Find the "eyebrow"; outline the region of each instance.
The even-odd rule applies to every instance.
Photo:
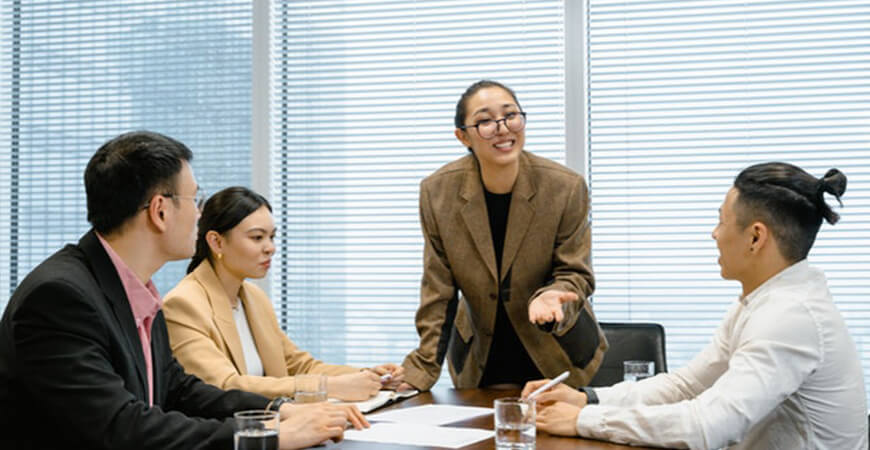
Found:
[[[482,113],[488,113],[490,112],[488,107],[484,107],[477,110],[472,113],[472,116]],[[514,103],[507,103],[502,105],[502,109],[510,108],[511,107],[518,108],[518,106]]]
[[[267,230],[261,227],[256,227],[246,230],[246,233],[257,232],[267,233]],[[275,232],[275,229],[273,229],[272,232]]]

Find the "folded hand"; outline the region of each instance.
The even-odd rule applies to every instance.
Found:
[[[539,407],[536,418],[536,428],[551,434],[565,436],[574,436],[578,435],[576,427],[577,418],[582,408],[577,406],[562,402],[556,402],[546,406]]]
[[[330,398],[334,398],[345,401],[363,401],[375,395],[381,388],[380,376],[370,370],[363,370],[358,372],[342,375],[328,377],[328,394]]]
[[[379,376],[382,377],[385,375],[389,374],[389,378],[386,382],[382,382],[382,388],[385,389],[396,390],[402,383],[403,385],[405,369],[399,365],[391,363],[388,363],[377,366],[371,369]]]

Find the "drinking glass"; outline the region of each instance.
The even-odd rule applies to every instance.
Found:
[[[295,376],[295,386],[294,403],[310,403],[323,402],[327,401],[327,379],[326,375],[303,374]]]
[[[646,378],[652,377],[654,374],[654,369],[655,365],[653,361],[633,360],[629,360],[623,362],[624,372],[624,381],[639,381]]]
[[[534,400],[526,400],[514,397],[495,399],[494,404],[495,440],[497,449],[524,450],[535,450],[536,434],[536,409]]]
[[[234,413],[235,424],[234,433],[234,450],[278,450],[279,446],[279,415],[277,411],[259,410],[249,410]]]

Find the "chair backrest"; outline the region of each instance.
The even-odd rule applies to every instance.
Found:
[[[664,329],[661,325],[653,323],[607,323],[601,322],[600,325],[607,339],[609,346],[598,372],[588,385],[593,387],[608,386],[623,381],[623,362],[629,360],[647,360],[655,362],[655,373],[667,372]]]

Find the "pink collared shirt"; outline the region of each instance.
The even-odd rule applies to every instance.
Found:
[[[154,285],[150,280],[144,285],[136,275],[124,262],[121,258],[104,239],[100,234],[96,233],[99,240],[109,256],[120,278],[131,308],[140,340],[145,361],[148,385],[149,405],[153,405],[153,364],[151,350],[151,325],[162,305],[162,300]]]

